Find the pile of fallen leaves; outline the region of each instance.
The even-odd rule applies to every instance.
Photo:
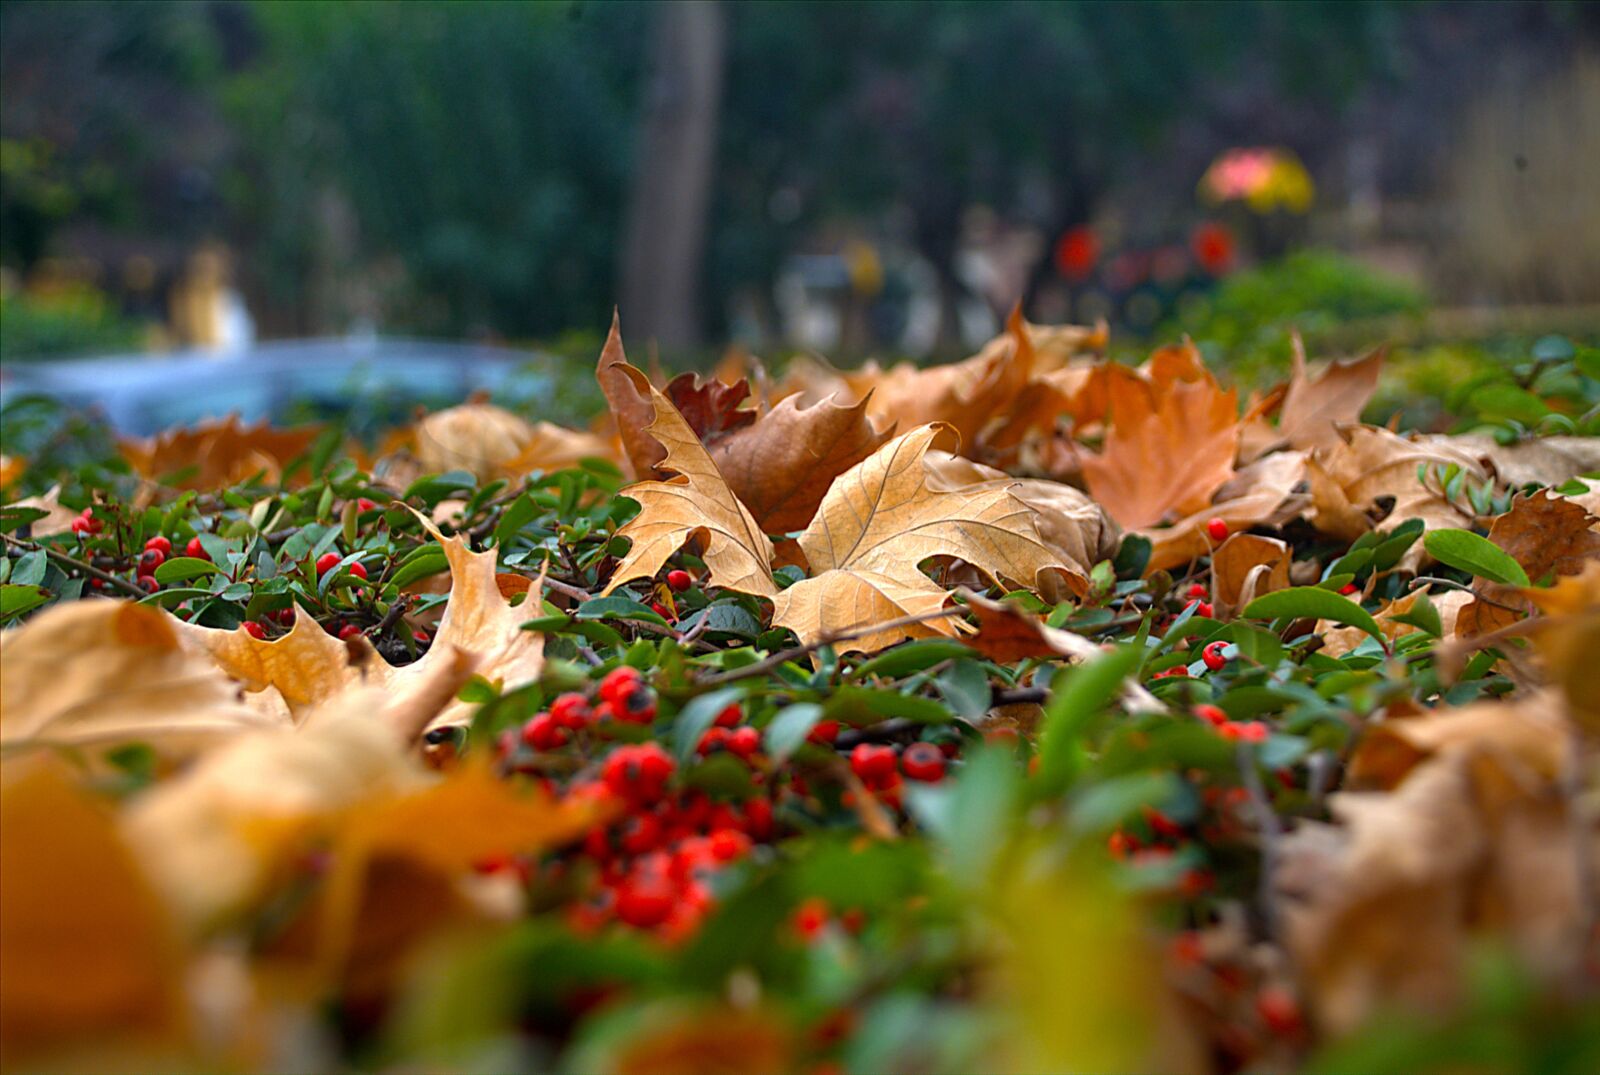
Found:
[[[834,1072],[969,1070],[1600,1069],[1600,674],[1600,440],[1422,434],[1361,424],[1383,357],[1331,364],[1241,400],[1188,345],[1158,350],[1137,368],[1104,358],[1104,332],[1013,319],[1005,333],[965,362],[846,371],[798,360],[776,379],[749,358],[661,383],[628,363],[615,325],[596,369],[609,409],[586,430],[536,423],[478,401],[420,418],[369,453],[336,429],[247,427],[233,418],[170,432],[60,474],[0,458],[0,488],[33,490],[0,508],[0,806],[0,1043],[7,1070],[308,1069]],[[1566,372],[1575,428],[1592,434],[1600,384],[1589,351]]]

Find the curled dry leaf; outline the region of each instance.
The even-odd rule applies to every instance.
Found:
[[[1158,363],[1153,358],[1154,372],[1149,380],[1130,371],[1115,372],[1110,378],[1110,428],[1101,454],[1084,456],[1082,463],[1090,494],[1125,528],[1143,528],[1205,509],[1218,488],[1233,475],[1239,435],[1236,391],[1223,391],[1206,372],[1199,380],[1182,380],[1184,369],[1177,358]]]
[[[902,617],[929,614],[943,607],[948,594],[919,570],[920,562],[936,556],[962,560],[988,575],[1032,587],[1043,573],[1054,570],[1074,573],[1040,537],[1035,521],[1037,512],[1003,485],[986,483],[956,492],[940,492],[930,487],[924,457],[937,442],[954,448],[954,433],[946,427],[929,424],[899,436],[833,482],[815,518],[798,540],[816,576],[797,583],[775,596],[774,624],[789,627],[806,643]],[[955,633],[948,622],[934,621],[874,632],[850,642],[848,648],[871,652],[905,638]],[[1077,575],[1080,592],[1087,580]]]
[[[1488,482],[1489,475],[1473,456],[1452,446],[1433,442],[1417,442],[1379,427],[1360,426],[1340,431],[1341,441],[1333,447],[1317,450],[1307,464],[1314,510],[1310,521],[1325,534],[1351,542],[1372,528],[1377,517],[1390,527],[1412,518],[1422,519],[1426,530],[1471,527],[1474,517],[1470,507],[1462,507],[1444,495],[1438,477],[1431,477],[1426,484],[1417,476],[1419,467],[1442,469],[1454,463],[1475,482]],[[1399,566],[1414,572],[1426,554],[1420,541],[1408,551]]]
[[[328,635],[313,619],[298,612],[290,633],[276,640],[257,640],[242,629],[225,630],[174,621],[187,648],[209,655],[223,671],[250,692],[269,692],[255,703],[259,708],[300,718],[310,709],[362,684],[384,686],[397,712],[403,712],[408,699],[424,689],[435,669],[458,662],[457,650],[469,656],[478,675],[503,686],[517,686],[537,678],[543,667],[543,636],[520,628],[540,606],[542,588],[536,583],[528,592],[525,607],[513,608],[497,580],[495,551],[472,552],[462,537],[446,537],[421,515],[417,518],[444,550],[451,575],[450,598],[431,648],[420,660],[400,668],[389,665],[364,638],[343,642]],[[452,700],[437,717],[436,725],[459,725],[469,722],[473,708],[471,704]]]
[[[1473,936],[1492,931],[1508,937],[1528,970],[1543,978],[1570,975],[1585,950],[1581,858],[1592,872],[1596,832],[1574,833],[1559,778],[1570,763],[1558,702],[1548,695],[1532,695],[1517,703],[1486,702],[1452,712],[1389,722],[1358,749],[1351,768],[1362,784],[1387,790],[1342,792],[1329,798],[1338,827],[1306,822],[1283,842],[1274,884],[1281,900],[1286,939],[1322,1026],[1334,1034],[1347,1033],[1373,1013],[1399,1006],[1436,1012],[1451,1003],[1463,979],[1463,961]]]
[[[191,427],[174,428],[151,438],[119,440],[119,450],[136,473],[150,481],[167,481],[179,490],[211,490],[243,481],[262,471],[269,482],[279,482],[284,467],[307,450],[320,431],[319,426],[284,430],[274,428],[264,421],[252,426],[243,426],[237,413],[222,419],[212,419]]]
[[[672,554],[695,535],[704,535],[706,546],[702,558],[715,585],[769,598],[778,592],[771,576],[773,547],[758,523],[730,489],[710,455],[668,399],[651,386],[640,371],[623,363],[612,371],[652,402],[654,417],[647,434],[666,450],[657,470],[677,473],[671,481],[644,481],[625,488],[624,494],[640,503],[640,513],[618,530],[618,536],[630,538],[633,544],[606,587],[607,595],[630,579],[653,576]]]
[[[465,469],[484,481],[519,477],[533,471],[551,471],[571,466],[588,457],[612,458],[611,445],[605,439],[588,432],[563,428],[548,422],[531,423],[510,412],[487,403],[468,403],[425,416],[414,427],[415,452],[422,471],[429,474]]]
[[[1383,635],[1392,641],[1423,629],[1400,620],[1396,618],[1410,614],[1424,594],[1428,594],[1428,587],[1423,588],[1386,603],[1373,615]],[[1338,657],[1349,653],[1371,636],[1359,627],[1348,626],[1340,627],[1326,621],[1317,621],[1316,630],[1324,638],[1320,652],[1327,656]],[[1441,638],[1449,639],[1454,634],[1462,609],[1474,598],[1462,590],[1450,590],[1440,595],[1429,594],[1428,598],[1440,616]]]
[[[113,815],[81,788],[79,778],[55,758],[35,757],[20,761],[8,760],[0,777],[0,980],[0,1050],[8,1064],[44,1070],[79,1069],[96,1046],[107,1051],[100,1061],[120,1053],[124,1063],[141,1048],[156,1050],[177,1046],[185,1036],[182,993],[185,954],[166,910],[147,882],[145,872],[119,835]]]
[[[1586,564],[1600,559],[1600,521],[1578,504],[1540,490],[1533,494],[1515,497],[1508,511],[1493,520],[1487,538],[1522,565],[1529,579],[1536,582],[1552,575],[1559,577],[1579,574]],[[1480,578],[1474,580],[1474,591],[1482,596],[1463,609],[1456,629],[1462,637],[1477,637],[1508,626],[1534,607],[1514,587]]]
[[[1502,445],[1490,434],[1431,435],[1421,439],[1429,443],[1440,443],[1472,455],[1489,466],[1504,483],[1514,486],[1530,484],[1559,485],[1582,474],[1600,471],[1600,438],[1571,436],[1539,437]]]
[[[1279,540],[1245,533],[1237,533],[1227,538],[1212,554],[1213,603],[1219,613],[1226,614],[1243,607],[1256,597],[1290,586],[1289,567],[1292,556],[1289,544]]]
[[[630,375],[639,372],[627,362],[620,335],[620,317],[614,312],[613,321],[597,364],[596,376],[616,425],[620,440],[635,477],[643,479],[653,476],[656,466],[666,457],[666,448],[648,431],[656,416],[647,377]]]
[[[803,529],[812,518],[834,478],[865,458],[885,442],[893,430],[877,430],[868,415],[869,396],[853,404],[840,403],[833,396],[802,408],[799,396],[787,397],[753,423],[711,446],[711,458],[738,500],[747,507],[764,533],[784,533]]]
[[[176,620],[159,609],[123,601],[76,601],[44,610],[21,627],[0,634],[0,740],[8,749],[28,745],[110,746],[135,740],[153,742],[169,753],[188,753],[218,736],[277,721],[239,702],[237,685],[210,662],[181,646]]]
[[[1291,376],[1281,409],[1278,429],[1279,437],[1293,449],[1334,448],[1340,443],[1337,427],[1358,423],[1364,408],[1376,389],[1385,354],[1381,348],[1362,358],[1347,362],[1333,362],[1314,379],[1308,375],[1303,344],[1297,334],[1293,339]]]
[[[1296,451],[1275,452],[1245,466],[1215,492],[1214,502],[1168,527],[1139,531],[1152,542],[1152,551],[1146,572],[1175,568],[1206,554],[1214,545],[1206,526],[1212,518],[1221,518],[1234,533],[1262,525],[1277,525],[1301,514],[1310,503],[1306,453]]]

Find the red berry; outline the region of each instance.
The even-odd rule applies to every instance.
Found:
[[[735,829],[724,828],[714,831],[709,837],[709,848],[712,855],[719,862],[726,863],[735,861],[747,853],[751,845],[749,837]]]
[[[942,779],[945,774],[945,763],[944,754],[936,744],[929,742],[917,742],[907,747],[901,757],[901,769],[907,778],[923,782],[936,782]]]
[[[819,934],[826,926],[829,915],[829,908],[827,902],[819,897],[812,897],[802,902],[795,910],[792,920],[795,928],[803,938],[810,940]]]
[[[1219,730],[1225,739],[1255,743],[1264,742],[1269,736],[1269,727],[1264,722],[1230,722],[1219,726]]]
[[[368,578],[368,573],[364,566],[358,561],[350,564],[348,569],[350,573],[364,580]]]
[[[316,574],[320,577],[339,564],[342,558],[338,553],[330,551],[319,557],[315,564]]]
[[[835,741],[840,730],[839,722],[832,720],[821,720],[814,725],[807,737],[810,742],[826,745],[830,745]]]
[[[659,602],[652,602],[650,606],[652,610],[663,619],[671,623],[674,619],[673,613],[664,605]]]
[[[1219,543],[1225,540],[1229,535],[1229,527],[1226,521],[1217,516],[1206,522],[1206,532],[1213,541]]]
[[[81,536],[91,534],[96,530],[94,520],[81,516],[73,519],[70,526],[72,532]]]
[[[891,747],[863,743],[856,746],[852,752],[850,761],[853,772],[865,783],[874,784],[883,781],[894,775],[896,768],[896,755]]]
[[[733,727],[739,723],[743,716],[742,709],[739,703],[732,703],[719,712],[713,723],[718,726]]]
[[[1202,652],[1202,658],[1207,668],[1213,671],[1219,671],[1227,665],[1227,659],[1222,653],[1228,643],[1221,641],[1216,641],[1205,646]]]
[[[158,549],[147,549],[140,557],[138,566],[140,574],[150,574],[165,561],[165,554]]]
[[[242,623],[241,626],[246,633],[252,637],[259,640],[264,640],[267,638],[265,629],[258,621],[248,620]]]
[[[625,822],[620,833],[620,844],[624,851],[631,855],[641,855],[654,850],[661,846],[663,834],[663,828],[660,820],[652,813],[636,813]]]
[[[198,536],[190,539],[185,547],[185,556],[210,561],[211,558],[204,548]]]
[[[565,728],[576,730],[585,726],[592,717],[587,698],[583,694],[572,692],[559,695],[550,706],[551,716]]]
[[[1272,1032],[1281,1035],[1290,1035],[1299,1032],[1302,1024],[1299,1006],[1290,992],[1282,987],[1269,986],[1262,989],[1256,999],[1257,1013]]]
[[[164,536],[159,535],[149,538],[146,542],[143,548],[147,551],[155,551],[161,553],[163,557],[170,555],[172,549],[172,545],[169,539]]]
[[[1113,856],[1119,858],[1125,858],[1139,847],[1138,840],[1119,829],[1110,834],[1107,839],[1107,848]]]
[[[524,743],[533,749],[539,751],[550,751],[558,748],[566,743],[570,734],[547,713],[540,713],[528,720],[523,728],[521,736]]]
[[[1152,831],[1155,836],[1170,839],[1177,839],[1182,837],[1184,833],[1183,826],[1160,812],[1149,807],[1145,807],[1143,813]]]
[[[666,920],[673,911],[677,895],[668,877],[650,872],[636,870],[618,887],[616,905],[617,918],[636,928],[649,928]]]
[[[1358,593],[1359,589],[1353,581],[1342,587],[1339,591],[1340,594],[1348,596]]]
[[[764,839],[770,836],[773,828],[773,808],[770,800],[763,798],[752,798],[745,803],[743,809],[743,828],[753,837]]]
[[[1197,616],[1210,619],[1214,617],[1214,609],[1211,603],[1202,601],[1197,604],[1196,611]]]
[[[376,509],[378,505],[372,500],[365,497],[360,497],[357,501],[358,512],[364,513]]]
[[[675,768],[672,758],[657,743],[648,743],[621,747],[608,756],[602,768],[602,780],[613,793],[636,802],[654,801],[660,797]]]
[[[152,575],[144,574],[136,577],[136,584],[148,594],[157,592],[160,588],[160,584]]]
[[[1195,716],[1216,727],[1220,727],[1228,723],[1228,717],[1224,710],[1214,704],[1201,704],[1194,707]]]
[[[1203,599],[1208,596],[1208,590],[1203,584],[1195,583],[1188,588],[1187,596],[1192,599]]]
[[[687,571],[680,569],[675,569],[668,572],[666,579],[668,586],[676,592],[685,592],[692,586],[693,580]]]
[[[746,725],[735,729],[728,735],[727,749],[732,753],[742,758],[748,758],[759,749],[761,738],[760,732],[752,726]]]
[[[363,629],[354,623],[346,623],[339,628],[337,636],[341,641],[349,641],[363,636]]]
[[[621,697],[620,704],[613,702],[613,709],[618,719],[631,723],[648,724],[655,719],[657,708],[653,691],[641,685]]]
[[[701,756],[706,756],[717,750],[727,748],[730,734],[727,729],[714,725],[703,734],[697,746],[697,751]]]
[[[599,689],[600,699],[616,708],[621,699],[642,683],[642,676],[638,669],[628,666],[621,666],[607,674],[602,680]]]

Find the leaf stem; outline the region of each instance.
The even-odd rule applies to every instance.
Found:
[[[83,561],[57,550],[52,547],[18,539],[8,534],[0,534],[6,544],[29,551],[44,551],[47,557],[61,565],[101,581],[135,597],[141,599],[147,595],[143,589],[121,578],[101,570]]]

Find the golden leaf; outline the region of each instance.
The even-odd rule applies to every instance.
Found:
[[[417,458],[423,472],[436,473],[465,469],[485,481],[501,478],[518,478],[535,470],[547,472],[573,466],[586,457],[612,458],[611,444],[592,433],[564,428],[548,422],[531,423],[510,412],[486,403],[468,403],[426,416],[415,425],[414,436]]]
[[[934,556],[960,559],[988,575],[1031,587],[1045,571],[1070,569],[1039,535],[1035,520],[1037,512],[1001,483],[983,483],[954,493],[930,489],[924,456],[938,442],[954,448],[954,433],[947,427],[928,424],[896,438],[834,481],[815,518],[798,540],[815,575],[777,594],[773,624],[792,628],[804,642],[863,629],[889,620],[934,612],[943,606],[948,594],[920,571],[917,564]],[[955,633],[949,622],[932,621],[877,631],[848,643],[848,649],[871,652],[905,638]]]
[[[1303,344],[1297,334],[1293,341],[1291,378],[1282,405],[1278,429],[1279,436],[1293,449],[1333,448],[1340,442],[1336,427],[1358,422],[1362,411],[1376,389],[1385,353],[1381,348],[1360,359],[1330,364],[1316,379],[1308,377]]]
[[[697,533],[705,536],[706,548],[702,556],[712,581],[721,587],[762,596],[774,596],[778,590],[771,577],[772,545],[748,510],[733,493],[704,447],[668,399],[651,386],[639,370],[623,363],[612,367],[613,375],[627,381],[653,405],[654,417],[647,434],[666,449],[657,470],[673,471],[679,476],[669,481],[644,481],[625,488],[622,493],[640,503],[640,513],[617,532],[634,542],[605,589],[606,595],[630,579],[653,576],[673,553]]]
[[[313,426],[284,430],[274,428],[264,421],[253,426],[243,426],[236,412],[223,419],[212,419],[191,427],[171,429],[151,438],[118,441],[120,452],[136,473],[149,481],[161,481],[176,476],[171,484],[180,489],[211,490],[243,481],[263,471],[268,482],[280,481],[283,468],[306,451],[321,429]]]
[[[893,430],[878,431],[868,416],[869,396],[852,405],[838,402],[836,395],[802,408],[799,396],[787,397],[749,426],[719,441],[711,450],[711,458],[738,500],[746,506],[764,533],[782,533],[799,530],[809,523],[833,479],[859,462],[885,442]]]
[[[46,609],[22,626],[0,634],[0,742],[13,749],[25,745],[109,746],[136,740],[157,741],[166,752],[183,753],[204,745],[210,740],[274,721],[239,702],[237,686],[208,662],[181,647],[176,620],[159,609],[123,601],[74,601]]]
[[[82,791],[55,759],[34,758],[21,763],[8,761],[0,780],[0,980],[0,1044],[7,1067],[37,1064],[62,1049],[85,1049],[94,1041],[121,1050],[135,1041],[150,1047],[174,1043],[182,1033],[182,952],[164,908],[148,886],[143,870],[120,838],[112,815]]]
[[[1587,563],[1600,559],[1600,521],[1575,502],[1550,495],[1548,490],[1539,490],[1532,495],[1517,495],[1507,512],[1493,519],[1487,537],[1522,566],[1530,580],[1538,581],[1549,575],[1566,576],[1579,574]],[[1532,605],[1519,595],[1517,588],[1480,578],[1474,580],[1474,590],[1489,600],[1476,600],[1462,610],[1457,631],[1463,637],[1475,637],[1503,628],[1521,618],[1519,612],[1531,611]]]
[[[639,372],[627,362],[620,335],[620,317],[614,312],[613,322],[597,364],[596,376],[616,424],[622,445],[635,477],[642,480],[653,476],[656,466],[666,457],[666,449],[648,430],[656,416],[647,379],[641,374],[637,381],[628,371]]]
[[[1091,494],[1123,527],[1142,528],[1205,509],[1218,488],[1232,476],[1239,435],[1236,391],[1222,391],[1206,371],[1198,381],[1181,378],[1187,370],[1174,358],[1158,365],[1149,381],[1130,371],[1113,374],[1110,381],[1110,429],[1100,455],[1085,455],[1081,464]]]
[[[541,606],[540,586],[530,588],[524,606],[513,608],[497,580],[497,552],[472,552],[463,537],[446,537],[420,514],[422,525],[443,548],[451,575],[450,598],[430,650],[415,663],[397,668],[386,663],[365,639],[339,642],[296,607],[294,625],[288,635],[272,640],[255,639],[241,628],[229,631],[180,622],[175,625],[186,645],[211,657],[230,676],[251,692],[273,690],[260,705],[272,711],[280,699],[286,713],[296,716],[360,684],[382,685],[398,702],[423,686],[436,667],[456,662],[456,649],[472,657],[478,674],[496,684],[516,687],[537,678],[543,667],[543,636],[520,628]],[[474,709],[471,704],[452,700],[439,715],[436,725],[467,724]]]
[[[1292,557],[1290,547],[1283,541],[1246,533],[1236,533],[1226,539],[1212,554],[1212,599],[1218,613],[1225,615],[1244,606],[1256,597],[1290,586],[1289,565]]]
[[[45,516],[30,524],[28,532],[37,538],[69,532],[73,521],[81,514],[59,503],[60,484],[50,487],[44,494],[21,499],[6,506],[38,509],[47,512]]]

